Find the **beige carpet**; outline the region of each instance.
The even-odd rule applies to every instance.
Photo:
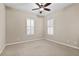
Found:
[[[35,41],[29,42],[19,44],[11,45],[12,46],[7,46],[2,53],[1,56],[73,56],[71,55],[75,56],[79,55],[79,50],[78,50],[64,46],[60,45],[57,44],[46,40],[39,40]]]

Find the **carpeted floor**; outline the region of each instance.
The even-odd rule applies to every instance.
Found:
[[[71,48],[65,46],[59,45],[55,43],[45,40],[39,40],[35,41],[29,42],[18,44],[7,46],[6,47],[2,53],[1,56],[78,56],[79,54],[79,50]]]

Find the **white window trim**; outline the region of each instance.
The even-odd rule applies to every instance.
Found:
[[[25,31],[26,35],[33,35],[35,34],[35,21],[34,18],[26,18],[26,19],[25,23],[26,21],[25,26]],[[33,26],[27,26],[27,19],[28,19],[32,20],[30,19],[34,20],[34,26]],[[30,34],[27,33],[27,27],[30,27]],[[33,27],[33,31],[34,33],[32,34],[31,29]],[[30,21],[30,23],[31,23],[31,22]]]

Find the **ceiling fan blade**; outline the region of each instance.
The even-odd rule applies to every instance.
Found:
[[[47,8],[43,8],[45,9],[44,10],[49,11],[51,10]]]
[[[52,3],[47,3],[43,6],[46,7]]]
[[[39,8],[41,8],[41,5],[38,3],[35,4],[39,6]]]
[[[31,9],[33,10],[37,10],[41,8],[34,8],[36,9]]]

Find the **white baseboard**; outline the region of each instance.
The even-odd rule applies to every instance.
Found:
[[[38,39],[29,40],[17,42],[11,43],[6,44],[6,46],[17,44],[22,43],[34,41],[44,39],[58,44],[63,45],[69,47],[76,49],[78,49],[79,51],[79,47],[67,44],[68,43],[64,43],[53,40],[44,38],[36,38]],[[1,53],[5,47],[2,49],[2,51],[0,51],[0,53]]]
[[[49,39],[46,39],[46,40],[57,43],[58,44],[70,47],[76,49],[78,49],[79,51],[79,47],[71,45],[64,43],[53,40]]]
[[[0,55],[2,53],[6,46],[7,45],[3,46],[1,50],[0,51]]]
[[[43,38],[39,38],[37,39],[29,40],[23,41],[15,42],[6,44],[6,46],[17,44],[28,42],[34,41],[42,39]]]

